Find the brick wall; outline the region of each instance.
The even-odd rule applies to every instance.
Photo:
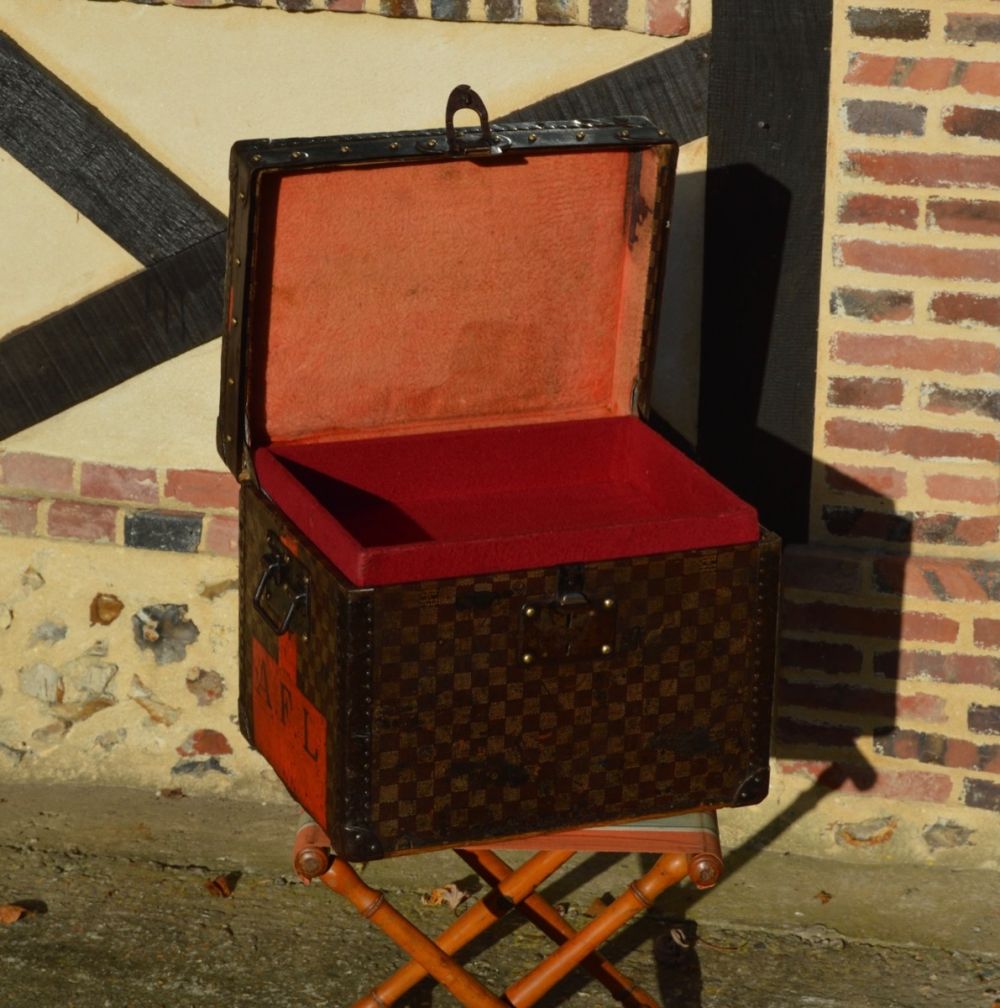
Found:
[[[152,4],[172,3],[178,6],[196,8],[236,6],[259,8],[277,8],[290,12],[331,11],[345,13],[367,13],[399,18],[426,18],[449,21],[484,21],[502,23],[577,24],[596,28],[627,29],[657,36],[682,36],[689,32],[692,0],[132,0],[137,3]],[[706,6],[710,0],[699,0]]]
[[[962,820],[963,809],[1000,810],[1000,409],[1000,10],[988,0],[866,5],[836,2],[832,55],[830,136],[817,391],[812,545],[789,551],[778,736],[785,772],[817,776],[830,761],[875,770],[855,775],[858,794],[939,803],[945,820]]]
[[[0,451],[0,533],[25,536],[115,544],[131,548],[191,553],[199,552],[235,557],[237,548],[237,482],[229,473],[192,469],[134,468],[26,452]]]

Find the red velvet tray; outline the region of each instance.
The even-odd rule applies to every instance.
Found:
[[[363,586],[547,566],[756,541],[757,514],[637,419],[649,370],[645,352],[654,317],[674,147],[656,144],[644,148],[579,150],[473,159],[380,163],[262,172],[256,194],[247,404],[249,447],[258,484],[350,580]]]

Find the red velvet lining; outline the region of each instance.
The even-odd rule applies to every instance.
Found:
[[[630,414],[641,341],[656,217],[653,213],[664,150],[580,151],[488,160],[462,160],[263,173],[254,241],[250,415],[253,443],[315,441]]]
[[[449,577],[700,548],[756,540],[758,533],[756,512],[634,417],[604,419],[309,444],[274,444],[254,452],[259,485],[347,578],[361,586]]]

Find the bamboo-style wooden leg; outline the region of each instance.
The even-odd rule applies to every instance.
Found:
[[[642,878],[635,882],[600,915],[571,937],[545,960],[505,991],[505,999],[516,1008],[527,1008],[535,1003],[572,969],[579,964],[599,945],[639,912],[650,907],[660,893],[688,873],[688,854],[670,853],[661,856],[650,870]]]
[[[618,1002],[642,1008],[660,1008],[659,1002],[622,973],[596,950],[586,954],[581,963],[594,979],[601,983]],[[576,935],[576,931],[543,896],[533,891],[517,904],[518,911],[555,943],[561,945]],[[491,886],[500,887],[515,871],[492,851],[485,849],[456,849],[456,853]]]
[[[515,872],[508,872],[507,877],[488,894],[467,910],[449,927],[435,939],[435,944],[444,952],[451,955],[463,947],[504,916],[510,908],[529,896],[538,886],[573,855],[574,851],[548,851],[537,853]],[[352,1008],[380,1008],[391,1005],[427,975],[427,971],[419,961],[411,961],[381,983],[368,995],[357,1001]]]
[[[382,930],[406,953],[455,996],[466,1008],[505,1008],[505,1004],[468,973],[449,955],[411,923],[389,903],[385,896],[362,881],[350,864],[338,857],[333,857],[327,871],[319,879],[331,889],[347,898],[361,914]]]

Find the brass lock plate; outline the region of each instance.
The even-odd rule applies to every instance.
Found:
[[[521,611],[519,648],[522,664],[554,664],[574,661],[607,658],[614,654],[616,647],[617,605],[612,597],[598,597],[593,602],[580,593],[571,593],[554,601],[528,602],[523,605]]]

